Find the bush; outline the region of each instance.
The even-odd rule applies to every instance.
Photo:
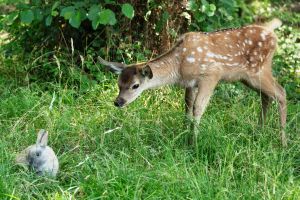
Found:
[[[26,4],[21,1],[14,2],[15,10],[1,16],[2,28],[10,34],[11,41],[2,48],[4,59],[13,59],[24,60],[27,65],[20,65],[18,71],[26,73],[30,81],[58,81],[58,68],[54,55],[61,61],[61,69],[64,75],[59,78],[62,82],[76,83],[79,75],[84,75],[86,80],[93,80],[100,81],[99,68],[95,66],[95,58],[99,55],[112,58],[114,60],[129,63],[143,61],[169,49],[176,38],[181,34],[188,31],[211,31],[223,28],[232,28],[253,22],[255,16],[260,16],[264,18],[269,18],[276,16],[287,21],[294,21],[299,18],[299,14],[290,15],[284,10],[280,10],[278,0],[275,6],[268,1],[255,1],[251,2],[239,0],[198,0],[180,1],[165,0],[161,1],[151,0],[141,2],[136,0],[129,3],[125,1],[105,0],[100,3],[96,0],[74,1],[70,0],[64,1],[57,1],[51,0],[46,3],[41,0],[33,0]],[[299,51],[299,36],[293,33],[299,33],[298,29],[283,28],[279,33],[281,47],[275,59],[276,63],[275,73],[279,74],[280,82],[284,83],[288,91],[294,98],[299,90],[299,65],[295,52]],[[284,42],[283,38],[291,38]]]

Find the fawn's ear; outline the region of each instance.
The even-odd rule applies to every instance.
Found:
[[[46,147],[47,146],[48,138],[48,132],[43,129],[41,129],[38,134],[38,135],[37,139],[36,144],[42,146],[42,147]]]
[[[149,65],[146,65],[146,66],[140,69],[139,68],[139,73],[144,77],[148,77],[150,80],[153,76],[152,70]]]
[[[105,60],[99,56],[98,57],[99,62],[105,66],[106,66],[110,69],[109,70],[117,74],[120,74],[126,66],[125,64],[116,62],[109,62]]]

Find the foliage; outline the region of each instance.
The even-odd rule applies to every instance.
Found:
[[[34,22],[43,23],[47,26],[51,26],[54,17],[63,17],[73,28],[78,28],[84,20],[89,19],[92,24],[94,29],[98,28],[99,24],[108,25],[113,25],[117,23],[115,16],[115,12],[110,9],[105,7],[112,5],[116,8],[118,4],[122,8],[121,10],[124,15],[129,18],[132,19],[134,15],[134,11],[132,5],[127,3],[123,4],[119,4],[114,1],[107,1],[104,3],[97,3],[97,1],[92,1],[87,0],[83,2],[69,1],[65,1],[62,4],[61,1],[50,1],[45,4],[40,0],[34,0],[31,4],[27,4],[21,3],[17,4],[17,10],[9,14],[6,19],[6,23],[10,24],[14,23],[19,18],[21,24],[29,25]]]
[[[223,28],[237,27],[252,22],[256,16],[267,18],[277,17],[296,25],[300,18],[298,13],[286,12],[287,5],[282,5],[277,1],[273,4],[269,1],[255,1],[249,2],[238,0],[223,0],[219,1],[213,0],[190,0],[182,7],[182,2],[175,2],[168,0],[159,1],[151,0],[142,3],[137,1],[128,2],[108,0],[99,2],[94,0],[76,1],[48,1],[44,3],[40,0],[35,0],[28,3],[21,1],[15,2],[16,10],[1,16],[2,29],[9,32],[11,38],[9,43],[2,47],[3,60],[13,62],[14,59],[24,60],[27,65],[20,65],[17,71],[27,74],[28,81],[56,81],[59,73],[54,54],[62,61],[60,69],[62,73],[60,81],[78,85],[78,74],[85,74],[85,81],[94,83],[101,81],[98,74],[100,70],[99,66],[93,67],[96,63],[96,57],[100,55],[118,61],[129,63],[146,60],[171,47],[171,43],[183,32],[192,31],[211,31]],[[279,50],[275,58],[275,72],[288,91],[289,98],[298,98],[299,88],[299,65],[296,52],[299,51],[299,29],[290,27],[277,31],[280,39]]]
[[[274,59],[273,72],[274,70],[275,75],[284,86],[287,92],[288,98],[297,102],[300,100],[300,53],[300,28],[299,30],[300,13],[294,12],[290,12],[290,5],[292,1],[288,4],[284,4],[279,1],[274,1],[273,5],[272,2],[268,1],[255,1],[250,5],[253,9],[255,14],[261,17],[270,18],[279,17],[283,22],[283,26],[275,31],[278,38],[278,47]]]
[[[229,28],[238,27],[243,24],[252,22],[253,18],[253,13],[249,5],[246,4],[245,1],[225,0],[216,1],[212,0],[211,1],[205,0],[189,0],[186,9],[192,13],[194,19],[191,26],[197,30],[207,31],[211,31],[222,28]]]
[[[278,52],[274,59],[276,64],[275,67],[276,76],[280,77],[280,81],[283,83],[288,94],[296,100],[299,101],[300,99],[300,53],[299,55],[300,49],[300,45],[299,41],[300,37],[300,31],[296,31],[294,28],[284,25],[278,32],[279,40],[278,38],[279,43]]]

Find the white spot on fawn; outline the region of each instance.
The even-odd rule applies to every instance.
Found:
[[[202,51],[203,53],[203,49],[201,47],[197,47],[197,51],[201,53]]]
[[[195,62],[195,58],[193,56],[189,56],[185,59],[190,63],[194,63]]]
[[[260,35],[263,41],[267,38],[266,37],[267,33],[264,31],[262,31]]]
[[[259,57],[261,62],[263,62],[264,59],[263,56],[261,56]]]
[[[207,57],[215,57],[215,54],[211,52],[207,52],[206,56],[207,54]]]
[[[183,52],[184,52],[188,49],[185,48],[183,48]]]

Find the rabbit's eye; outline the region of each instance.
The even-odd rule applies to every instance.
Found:
[[[36,156],[39,157],[40,156],[40,152],[36,152]]]

